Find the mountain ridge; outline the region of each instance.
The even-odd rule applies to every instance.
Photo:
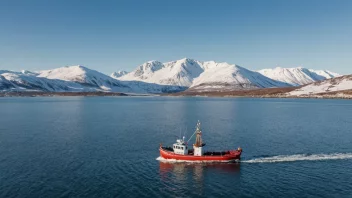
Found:
[[[336,77],[340,76],[341,75],[325,70],[314,70],[301,67],[289,68],[275,67],[277,68],[271,69],[264,69],[257,71],[260,73],[265,76],[269,78],[288,83],[294,86],[297,86],[307,84],[318,81],[324,80],[329,78]]]
[[[97,71],[81,65],[61,67],[49,70],[45,70],[33,72],[25,70],[18,72],[7,70],[0,70],[0,91],[29,91],[33,90],[37,91],[66,92],[89,92],[96,91],[113,92],[136,93],[163,93],[184,91],[188,89],[201,92],[203,91],[240,90],[294,86],[304,83],[309,83],[313,81],[322,80],[339,74],[323,70],[312,70],[300,67],[295,69],[303,72],[307,81],[302,80],[297,83],[286,80],[281,80],[276,76],[269,78],[269,74],[264,75],[259,71],[253,71],[237,65],[224,62],[206,61],[202,62],[197,60],[186,58],[183,59],[162,63],[158,61],[149,61],[138,66],[131,72],[120,71],[113,73],[109,76]],[[285,71],[291,69],[286,67]],[[271,71],[274,69],[265,69]],[[312,75],[305,75],[309,73]]]
[[[212,90],[219,89],[233,90],[238,89],[249,89],[275,87],[293,86],[297,86],[314,82],[337,76],[340,76],[335,73],[322,70],[317,70],[317,71],[301,67],[293,68],[284,68],[266,69],[257,71],[253,71],[237,65],[224,62],[207,61],[203,62],[194,59],[184,58],[179,60],[162,63],[159,61],[149,61],[139,66],[134,70],[116,79],[123,81],[139,81],[167,85],[175,85],[187,87],[201,91],[212,89]],[[276,70],[283,70],[281,72]],[[289,75],[284,74],[289,73]]]

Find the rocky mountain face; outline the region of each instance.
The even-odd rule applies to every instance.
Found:
[[[110,77],[114,78],[118,78],[123,76],[127,74],[129,72],[123,71],[119,71],[117,72],[113,72]]]

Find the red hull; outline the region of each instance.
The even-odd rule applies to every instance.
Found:
[[[186,155],[182,155],[176,154],[170,151],[165,150],[161,148],[160,149],[160,156],[164,158],[165,159],[184,160],[185,161],[212,161],[217,162],[215,161],[222,162],[229,162],[233,161],[240,160],[241,152],[243,151],[237,150],[231,151],[227,154],[223,155],[213,155],[215,156],[209,155],[202,156]]]

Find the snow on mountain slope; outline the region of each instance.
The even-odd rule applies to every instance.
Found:
[[[19,75],[24,74],[34,76],[36,76],[40,73],[32,72],[27,70],[23,70],[20,72],[8,70],[0,70],[0,75],[6,73],[18,74]]]
[[[267,69],[259,70],[258,72],[267,77],[275,80],[285,82],[294,86],[302,85],[307,84],[318,81],[324,80],[330,78],[339,76],[338,74],[327,71],[321,70],[316,71],[300,67],[294,68],[285,68],[277,67],[273,69]]]
[[[316,82],[311,84],[306,85],[298,89],[291,92],[289,92],[289,95],[297,96],[302,95],[308,95],[312,94],[325,93],[337,91],[348,90],[352,90],[352,75],[347,75],[339,77],[338,77],[325,80],[320,82]]]
[[[168,62],[164,64],[158,61],[150,61],[139,66],[133,71],[121,77],[117,78],[122,81],[140,81],[144,82],[157,84],[162,85],[169,85],[183,88],[191,86],[194,78],[199,76],[203,71],[203,69],[200,62],[196,61],[192,59],[185,59],[187,58],[176,61]]]
[[[67,81],[72,81],[80,84],[87,87],[91,87],[96,88],[107,91],[119,92],[130,93],[153,93],[174,92],[180,90],[184,90],[185,88],[177,86],[162,85],[150,82],[144,82],[131,80],[129,81],[122,81],[121,78],[117,79],[111,77],[94,70],[89,69],[83,66],[72,66],[68,67],[64,67],[52,70],[43,71],[39,72],[38,77],[43,77],[51,79],[59,79]],[[161,68],[161,66],[154,62],[149,62],[141,66],[142,68],[139,74],[143,75],[144,74],[152,73],[157,70]],[[123,77],[128,74],[126,74],[121,77]]]
[[[212,61],[203,62],[191,59],[185,58],[180,60],[163,63],[156,61],[150,61],[141,65],[132,72],[116,79],[123,81],[139,81],[163,85],[180,86],[180,91],[190,87],[198,90],[205,89],[221,89],[226,87],[226,89],[250,89],[266,87],[275,87],[290,86],[290,85],[270,79],[257,72],[251,71],[244,68],[226,63],[219,63]]]
[[[284,87],[309,83],[338,75],[328,71],[318,70],[318,71],[301,68],[291,68],[287,69],[279,68],[263,70],[259,72],[252,71],[239,66],[226,63],[219,63],[212,61],[203,62],[185,58],[180,60],[163,63],[156,61],[149,61],[139,66],[133,71],[129,73],[122,71],[113,73],[111,77],[94,70],[89,69],[83,66],[68,66],[55,69],[36,72],[25,71],[17,72],[6,70],[0,70],[0,91],[13,90],[59,91],[102,91],[132,93],[159,93],[183,91],[187,89],[199,91],[216,90],[214,91],[234,90],[253,89],[275,87]]]
[[[24,74],[28,75],[37,76],[39,75],[39,73],[33,72],[26,70],[22,70],[21,73]]]
[[[61,92],[70,92],[103,91],[115,92],[134,93],[155,93],[174,92],[185,89],[184,87],[176,86],[162,85],[137,81],[126,81],[122,82],[98,72],[81,66],[72,66],[70,67],[64,67],[51,70],[41,71],[37,73],[28,71],[17,72],[5,70],[0,70],[0,91],[38,91]]]
[[[251,71],[242,67],[235,65],[231,65],[227,63],[204,62],[204,67],[206,68],[202,74],[198,78],[194,79],[193,85],[189,88],[194,91],[198,90],[197,91],[201,90],[206,91],[210,91],[215,89],[223,91],[224,90],[235,90],[252,89],[263,88],[278,87],[282,87],[291,86],[285,83],[270,79],[257,72]]]
[[[0,91],[7,91],[15,88],[15,85],[14,85],[4,77],[1,75],[0,76]]]
[[[343,76],[337,73],[331,72],[327,70],[314,70],[310,69],[308,70],[314,73],[315,73],[320,76],[325,77],[325,79],[329,79],[331,78]]]
[[[0,76],[8,86],[6,89],[1,89],[4,91],[28,91],[26,90],[35,91],[49,91],[53,92],[74,91],[93,91],[93,89],[83,87],[82,85],[73,82],[69,82],[60,80],[50,79],[37,77],[31,72],[27,74],[19,72],[8,72],[6,73],[2,73]]]
[[[78,83],[84,86],[101,89],[101,90],[110,91],[129,92],[132,90],[128,86],[115,79],[108,76],[97,71],[89,69],[83,66],[77,65],[79,66],[68,66],[55,69],[51,70],[40,71],[38,77],[41,77],[51,79],[57,79],[66,81],[70,81]]]
[[[21,74],[21,72],[17,72],[9,70],[0,70],[0,75],[6,73],[14,73]]]
[[[115,79],[125,75],[129,72],[123,71],[119,71],[117,72],[113,72],[110,77],[115,78]]]

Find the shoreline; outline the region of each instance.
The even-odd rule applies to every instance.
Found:
[[[195,97],[214,98],[267,98],[288,99],[341,99],[352,100],[352,96],[315,96],[317,95],[311,96],[276,96],[258,95],[254,96],[250,95],[245,96],[231,95],[218,96],[210,95],[168,95],[163,96],[166,97]]]
[[[128,94],[115,92],[0,92],[0,97],[53,97],[58,96],[62,97],[81,96],[85,97],[98,96],[129,96]],[[142,95],[137,95],[139,96],[143,95],[141,94]]]
[[[299,99],[345,99],[349,100],[352,99],[352,94],[343,94],[339,93],[333,94],[329,93],[309,95],[295,96],[286,95],[285,93],[262,94],[258,94],[248,93],[246,94],[241,91],[239,92],[206,92],[202,93],[192,92],[183,92],[166,94],[135,94],[112,92],[0,92],[0,97],[74,97],[78,96],[85,97],[122,97],[120,96],[139,97],[157,96],[164,97],[200,97],[223,98],[276,98]]]

